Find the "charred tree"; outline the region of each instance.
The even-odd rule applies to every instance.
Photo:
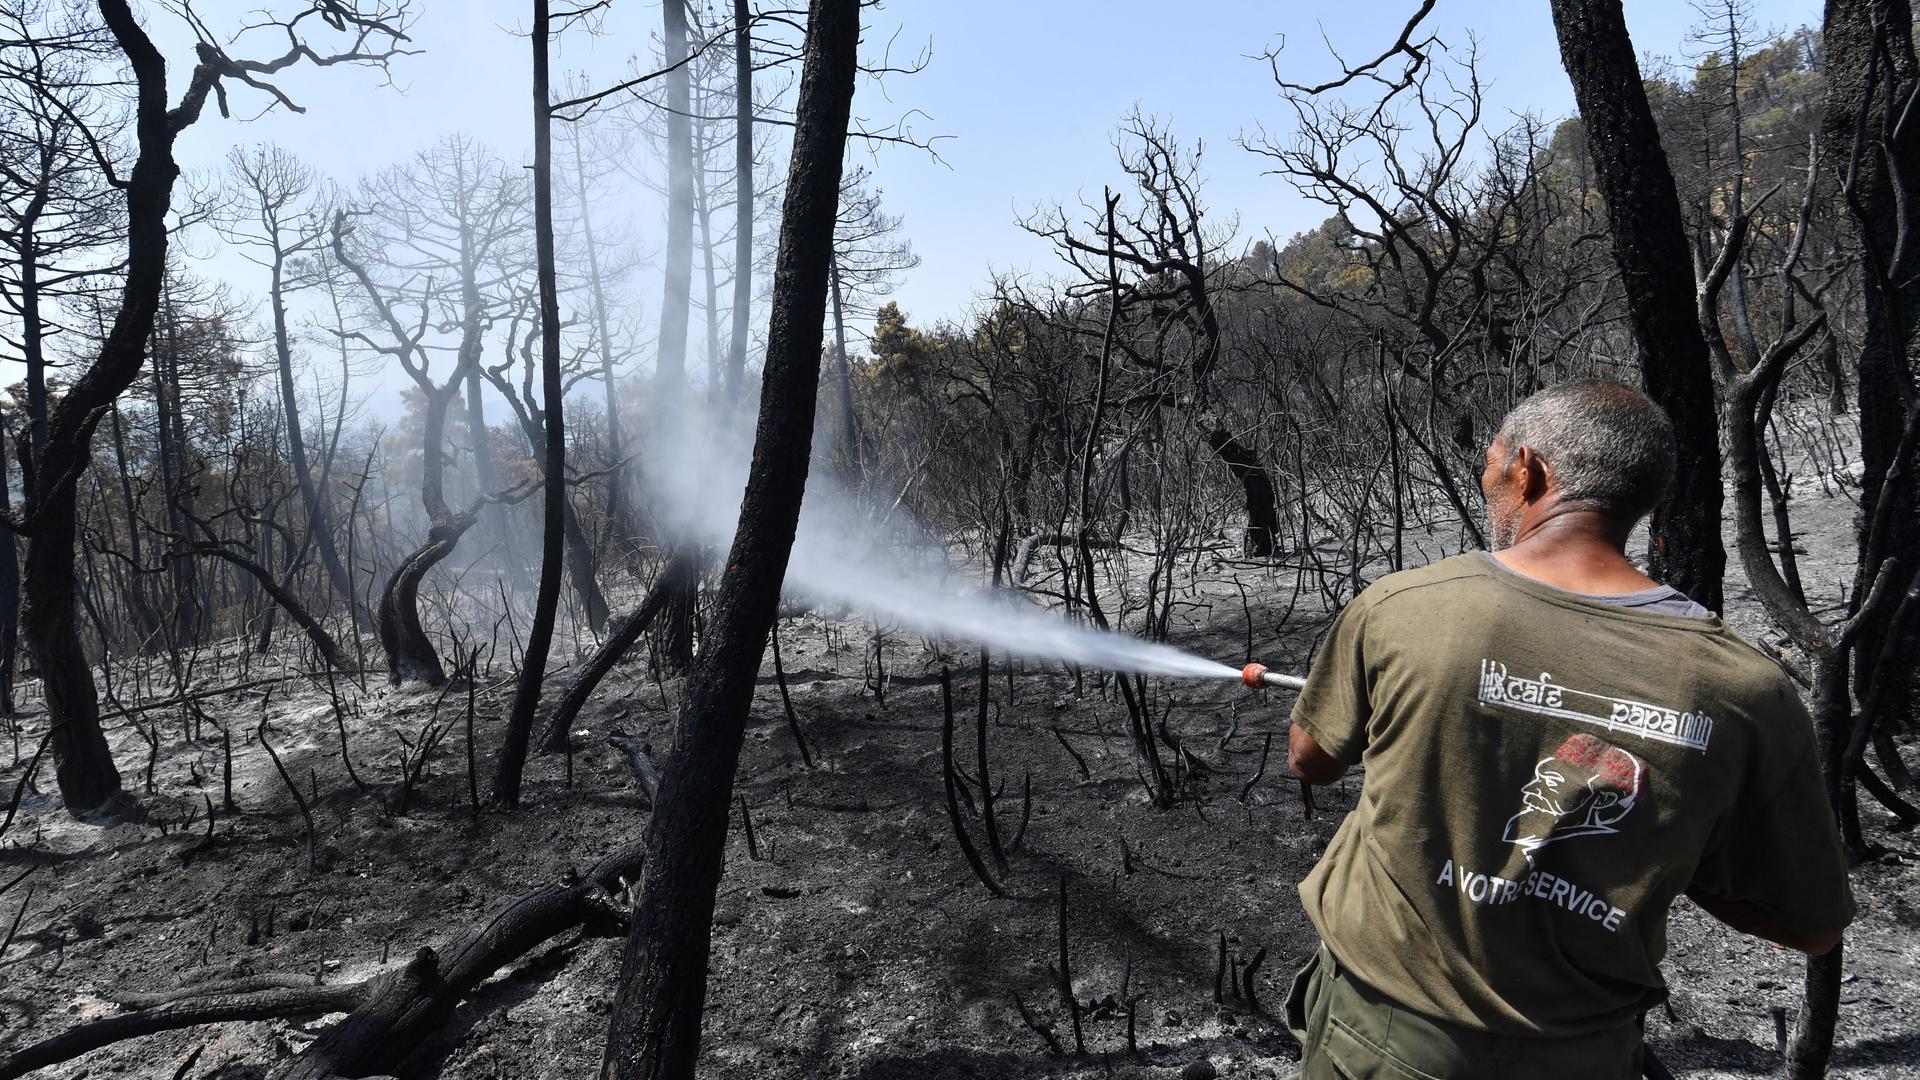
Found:
[[[821,448],[833,452],[848,490],[863,490],[867,484],[867,448],[856,409],[847,332],[848,318],[878,314],[876,300],[891,292],[897,275],[920,264],[909,243],[898,236],[903,219],[882,210],[879,190],[868,183],[869,173],[862,167],[843,175],[835,237],[835,254],[829,277],[830,315],[833,335],[832,370],[829,375],[834,387],[833,430],[821,435]]]
[[[288,456],[315,544],[333,589],[353,607],[351,586],[334,541],[331,511],[311,467],[298,401],[286,296],[292,286],[289,262],[324,244],[323,223],[304,219],[300,203],[314,186],[311,173],[300,161],[277,147],[264,147],[249,155],[237,147],[229,155],[229,166],[237,176],[244,205],[222,228],[228,241],[257,247],[268,272],[268,307]]]
[[[421,498],[430,522],[426,540],[405,557],[383,587],[376,613],[376,623],[391,684],[419,681],[436,686],[446,683],[446,675],[437,651],[420,621],[417,595],[424,576],[452,552],[460,540],[472,527],[482,506],[511,497],[482,493],[465,509],[455,512],[446,500],[444,443],[447,414],[471,370],[478,365],[479,314],[474,306],[468,306],[455,368],[443,382],[436,382],[429,372],[421,344],[426,331],[425,306],[419,327],[409,329],[361,261],[347,252],[348,221],[345,211],[337,211],[332,228],[332,247],[336,260],[353,275],[393,341],[380,349],[396,357],[422,393],[424,402]]]
[[[11,716],[14,712],[14,688],[19,637],[18,612],[20,597],[19,565],[15,534],[11,529],[0,525],[0,716]],[[7,457],[9,439],[4,418],[0,418],[0,515],[10,514],[12,509]]]
[[[323,662],[335,670],[351,671],[356,669],[356,665],[339,646],[318,619],[310,613],[295,594],[275,577],[271,570],[243,554],[232,550],[216,540],[183,543],[171,554],[175,557],[198,555],[211,557],[232,565],[251,576],[262,590],[280,610],[284,610],[308,638]]]
[[[78,478],[86,463],[92,431],[105,411],[138,374],[158,310],[168,242],[166,217],[178,168],[172,155],[176,133],[196,119],[213,80],[197,69],[186,96],[175,110],[167,107],[165,62],[123,0],[101,0],[101,12],[131,68],[135,82],[135,122],[138,156],[125,188],[128,218],[128,256],[120,307],[94,361],[48,415],[46,435],[38,454],[34,490],[29,492],[24,514],[30,527],[21,610],[21,630],[41,674],[52,731],[57,780],[68,810],[77,816],[113,809],[122,798],[120,779],[100,725],[95,687],[76,625],[78,589],[74,560]]]
[[[178,106],[168,107],[166,61],[124,0],[100,0],[99,9],[108,31],[129,65],[134,84],[135,163],[123,182],[127,227],[126,254],[119,309],[95,356],[49,413],[45,440],[21,521],[29,537],[22,594],[21,631],[42,675],[61,793],[71,814],[82,815],[112,810],[124,802],[120,780],[102,729],[95,686],[76,624],[79,594],[74,555],[77,536],[78,481],[89,461],[91,435],[118,395],[138,377],[159,310],[168,250],[168,212],[179,167],[174,157],[175,138],[198,119],[208,97],[224,78],[235,77],[259,86],[262,77],[305,58],[323,64],[362,62],[384,64],[404,38],[405,7],[378,18],[345,3],[334,7],[332,25],[345,28],[354,43],[345,53],[315,54],[294,27],[281,27],[292,39],[284,55],[268,62],[236,60],[204,39]],[[384,52],[367,51],[369,44],[387,46]]]
[[[1858,360],[1858,423],[1862,466],[1860,560],[1854,585],[1857,596],[1879,574],[1883,560],[1897,555],[1905,566],[1895,585],[1903,590],[1920,568],[1920,513],[1914,488],[1920,459],[1914,432],[1920,382],[1920,262],[1910,209],[1920,197],[1920,133],[1913,113],[1920,77],[1913,36],[1913,13],[1907,0],[1832,0],[1827,7],[1822,40],[1825,51],[1821,72],[1827,87],[1821,142],[1844,207],[1848,229],[1860,255],[1865,324]],[[1905,684],[1884,687],[1878,696],[1885,702],[1914,701],[1913,657],[1920,646],[1920,629],[1909,629],[1888,653],[1882,646],[1882,629],[1865,629],[1856,658],[1858,692],[1869,693],[1882,673]]]
[[[534,0],[531,35],[534,144],[533,190],[541,356],[544,451],[540,461],[543,488],[542,557],[536,601],[504,741],[496,769],[492,793],[495,803],[506,808],[516,807],[535,713],[538,707],[558,607],[568,512],[563,409],[564,385],[561,358],[552,190],[552,153],[549,66],[550,18],[548,0]]]
[[[1076,296],[1095,296],[1109,291],[1106,261],[1115,259],[1137,278],[1124,297],[1111,300],[1141,310],[1154,325],[1183,327],[1187,356],[1167,355],[1169,335],[1157,331],[1146,349],[1125,348],[1135,370],[1154,377],[1155,387],[1132,395],[1137,404],[1168,409],[1187,421],[1241,489],[1246,520],[1242,548],[1251,557],[1271,557],[1279,531],[1279,511],[1272,471],[1242,431],[1224,412],[1213,384],[1223,355],[1223,331],[1214,295],[1226,260],[1219,258],[1204,227],[1196,162],[1178,148],[1169,132],[1136,114],[1122,128],[1138,149],[1122,151],[1120,165],[1136,185],[1141,208],[1124,216],[1115,230],[1089,238],[1076,235],[1063,214],[1023,222],[1025,228],[1052,241],[1056,249],[1084,280],[1071,291]],[[1177,364],[1185,368],[1184,388],[1163,389],[1158,376]]]
[[[420,498],[429,525],[426,540],[403,559],[384,585],[375,618],[391,681],[442,684],[446,677],[436,650],[419,621],[418,594],[423,577],[451,553],[489,505],[518,500],[531,488],[495,492],[482,483],[458,509],[447,498],[446,447],[450,412],[479,376],[486,336],[511,306],[528,217],[527,192],[517,173],[475,142],[456,135],[419,154],[408,166],[388,171],[361,192],[366,210],[336,212],[331,232],[333,256],[359,286],[372,325],[339,333],[397,361],[420,393]],[[442,345],[454,354],[445,374],[430,369]],[[475,446],[484,445],[485,431],[468,431]],[[469,412],[469,426],[485,419]]]
[[[180,315],[171,278],[162,287],[160,310],[150,350],[152,400],[155,410],[155,432],[161,478],[162,521],[175,533],[185,532],[192,513],[192,486],[187,480],[189,451],[184,428],[181,359]],[[191,562],[177,559],[167,569],[173,592],[171,622],[174,647],[196,640],[202,623],[198,576]]]
[[[859,0],[817,0],[810,9],[768,336],[755,448],[737,530],[721,579],[711,636],[690,679],[680,735],[649,825],[647,866],[623,960],[602,1072],[605,1077],[688,1080],[695,1075],[715,894],[719,882],[735,773],[757,673],[777,609],[807,477],[839,184],[857,66]]]
[[[639,640],[667,604],[669,598],[685,586],[680,577],[696,577],[698,568],[689,555],[684,554],[669,562],[636,609],[612,623],[607,638],[588,660],[549,717],[538,742],[541,752],[550,753],[565,750],[571,724],[595,688]]]
[[[1920,407],[1916,407],[1915,331],[1920,331],[1920,272],[1909,208],[1920,193],[1920,132],[1914,129],[1914,106],[1920,83],[1913,38],[1913,12],[1906,0],[1830,0],[1825,11],[1821,73],[1826,85],[1820,141],[1860,262],[1865,321],[1858,362],[1858,417],[1862,471],[1857,562],[1848,617],[1835,626],[1822,626],[1792,601],[1758,544],[1759,521],[1742,522],[1743,554],[1755,533],[1756,591],[1801,644],[1813,631],[1814,703],[1829,797],[1850,847],[1862,847],[1856,784],[1874,780],[1862,757],[1879,724],[1895,722],[1899,702],[1911,713],[1914,653],[1920,646],[1920,619],[1903,618],[1915,603],[1915,569],[1920,566],[1920,515],[1915,515],[1915,471],[1920,462]],[[1800,1015],[1785,1055],[1789,1080],[1814,1080],[1827,1075],[1844,978],[1842,946],[1807,962]],[[1735,473],[1744,511],[1758,502],[1753,466]],[[1733,419],[1751,428],[1766,422],[1749,401],[1738,401]],[[1745,447],[1748,459],[1767,450],[1752,436],[1756,449]],[[1755,399],[1771,387],[1761,383],[1749,395]]]
[[[695,222],[694,151],[691,109],[691,81],[686,0],[666,0],[663,4],[663,65],[666,85],[667,233],[657,351],[654,408],[663,422],[678,414],[686,394],[686,355],[691,303],[693,234]],[[698,578],[691,578],[668,602],[661,641],[663,659],[671,671],[684,672],[691,670]],[[688,438],[694,434],[679,429],[668,437]]]
[[[735,200],[736,222],[730,333],[724,392],[730,397],[737,397],[744,388],[752,299],[753,240],[755,187],[752,38],[749,0],[733,0],[735,79]]]
[[[609,321],[606,289],[599,247],[593,227],[586,163],[581,144],[581,125],[575,122],[567,127],[571,144],[583,246],[587,259],[589,295],[591,301],[595,349],[598,354],[604,406],[607,465],[607,526],[613,550],[624,553],[629,562],[633,560],[638,533],[628,501],[625,437],[617,399],[616,361]]]
[[[832,376],[837,394],[836,407],[836,437],[840,467],[851,490],[861,490],[866,482],[860,453],[861,439],[846,341],[839,261],[837,256],[829,268],[830,308],[834,339],[833,366]]]
[[[1565,68],[1573,85],[1597,181],[1606,205],[1614,259],[1620,271],[1644,385],[1674,421],[1678,467],[1675,479],[1649,521],[1651,574],[1716,612],[1723,607],[1722,584],[1726,558],[1721,533],[1723,498],[1718,424],[1710,356],[1694,314],[1692,262],[1675,184],[1651,110],[1619,0],[1552,0],[1552,12]]]
[[[98,165],[94,150],[114,126],[92,89],[98,76],[92,66],[104,41],[90,34],[73,35],[38,21],[55,14],[42,5],[13,5],[8,10],[10,46],[6,78],[0,81],[0,109],[7,117],[5,138],[0,138],[0,285],[0,302],[18,322],[17,357],[25,369],[25,447],[19,453],[22,482],[28,478],[45,442],[49,406],[47,341],[56,307],[79,302],[96,309],[107,303],[113,265],[95,259],[125,236],[123,195]]]
[[[501,364],[484,367],[483,372],[489,382],[506,401],[527,440],[533,463],[543,476],[547,475],[548,438],[545,426],[545,411],[533,392],[533,380],[543,367],[540,358],[535,355],[534,340],[542,336],[541,324],[536,310],[528,339],[520,348],[523,371],[522,385],[518,387],[507,377],[512,360],[511,354]],[[597,630],[607,625],[610,614],[606,599],[598,583],[598,560],[591,542],[574,511],[571,499],[562,502],[562,529],[567,575],[589,624]],[[570,380],[563,364],[563,386]]]
[[[685,0],[667,0],[663,5],[663,65],[666,85],[667,231],[655,386],[661,409],[673,409],[684,390],[687,340],[691,303],[693,238],[695,211],[693,134],[692,130],[687,8]]]

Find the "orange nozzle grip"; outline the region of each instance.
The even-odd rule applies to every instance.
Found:
[[[1251,688],[1259,688],[1263,686],[1263,677],[1267,671],[1266,666],[1258,663],[1250,663],[1245,666],[1241,673],[1242,681]]]

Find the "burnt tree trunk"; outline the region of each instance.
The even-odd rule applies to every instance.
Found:
[[[496,768],[491,797],[504,808],[516,807],[534,716],[539,703],[558,606],[568,510],[565,468],[564,393],[556,277],[552,197],[551,116],[549,106],[549,6],[547,0],[533,0],[532,33],[532,82],[534,141],[534,203],[542,369],[543,485],[542,560],[536,600],[503,746]]]
[[[351,273],[395,340],[394,351],[423,396],[421,499],[430,524],[427,539],[403,560],[384,586],[375,614],[376,629],[386,658],[389,682],[394,685],[417,680],[439,687],[447,679],[438,655],[418,616],[418,591],[422,578],[453,551],[462,537],[474,524],[481,509],[495,499],[484,493],[466,509],[456,514],[446,502],[444,441],[447,415],[470,373],[478,367],[482,321],[471,271],[472,261],[463,254],[462,267],[467,276],[463,291],[462,331],[455,366],[445,382],[437,385],[414,359],[419,339],[404,327],[364,266],[345,250],[346,211],[336,209],[331,246],[337,261]]]
[[[90,1020],[0,1058],[0,1080],[9,1080],[126,1039],[203,1024],[347,1012],[347,1016],[297,1054],[276,1064],[266,1075],[274,1080],[325,1080],[390,1073],[451,1018],[457,1006],[497,970],[544,942],[576,927],[598,937],[619,931],[624,917],[615,897],[623,882],[638,875],[644,856],[643,845],[634,844],[608,854],[583,872],[570,869],[561,878],[515,898],[484,921],[436,949],[420,948],[406,964],[388,968],[358,983],[292,986],[273,976],[234,980],[162,994],[112,995],[136,1011]]]
[[[639,874],[645,854],[640,845],[632,845],[605,856],[583,875],[571,870],[558,881],[521,896],[481,924],[440,949],[422,948],[404,968],[370,980],[367,1000],[300,1053],[269,1070],[269,1080],[317,1080],[391,1073],[430,1035],[451,1019],[457,1006],[497,969],[565,930],[581,925],[598,934],[618,926],[621,912],[610,897],[624,880]]]
[[[1920,322],[1920,258],[1915,258],[1907,208],[1920,193],[1920,134],[1913,129],[1912,102],[1920,83],[1912,36],[1912,11],[1906,0],[1828,0],[1822,29],[1826,89],[1820,141],[1860,254],[1866,323],[1858,363],[1858,414],[1862,471],[1859,549],[1852,603],[1860,630],[1852,646],[1852,688],[1864,704],[1858,717],[1848,709],[1848,652],[1814,656],[1816,713],[1824,722],[1828,713],[1854,727],[1862,744],[1871,736],[1880,702],[1911,700],[1913,635],[1888,643],[1868,607],[1883,578],[1897,592],[1906,592],[1920,558],[1920,526],[1914,507],[1914,341]],[[1843,974],[1843,951],[1837,946],[1829,955],[1808,959],[1800,1013],[1787,1054],[1785,1074],[1791,1080],[1815,1080],[1826,1075],[1837,1021]],[[1855,780],[1862,771],[1836,722],[1821,725],[1823,762],[1834,810],[1851,842],[1860,842]],[[1845,405],[1837,359],[1828,364],[1835,405]],[[1878,679],[1900,680],[1892,694]],[[1885,565],[1895,555],[1905,564]]]
[[[0,526],[0,716],[11,716],[14,711],[14,688],[18,639],[18,611],[20,595],[19,563],[15,535],[11,529]],[[0,516],[11,513],[10,484],[7,465],[7,441],[5,420],[0,417]]]
[[[663,66],[672,68],[665,77],[667,96],[667,232],[656,366],[658,408],[676,408],[685,383],[686,348],[691,300],[694,216],[693,139],[691,120],[691,77],[688,68],[688,25],[685,0],[667,0],[663,5]]]
[[[775,616],[807,476],[843,155],[857,65],[860,0],[816,0],[810,10],[774,286],[755,447],[735,538],[720,581],[711,640],[691,675],[679,738],[649,824],[647,866],[623,960],[603,1066],[604,1077],[691,1080],[697,1063],[714,900],[721,873],[734,778],[756,676]]]
[[[743,390],[752,302],[753,235],[754,218],[753,79],[751,21],[748,0],[734,0],[733,9],[735,29],[735,199],[736,225],[731,325],[724,391],[727,399],[736,399]]]
[[[153,344],[157,346],[163,335],[167,347],[153,349],[150,359],[155,417],[156,446],[161,474],[162,518],[170,532],[185,534],[190,486],[184,482],[187,467],[184,431],[180,416],[182,403],[179,376],[178,318],[168,289],[163,285],[159,318],[164,326],[164,335],[155,333]],[[200,622],[197,576],[191,561],[173,561],[167,574],[174,593],[169,617],[173,648],[196,639]]]
[[[195,121],[215,76],[198,67],[180,106],[170,112],[166,103],[166,63],[123,0],[99,0],[103,18],[129,64],[134,80],[134,126],[138,155],[124,187],[128,218],[127,254],[119,310],[94,359],[47,416],[46,433],[23,515],[30,528],[20,615],[21,633],[42,675],[58,784],[69,812],[77,816],[114,811],[127,800],[101,726],[95,684],[77,628],[78,583],[74,558],[78,481],[89,460],[91,435],[113,400],[138,377],[159,308],[168,246],[167,216],[172,186],[180,171],[172,153],[177,132]]]
[[[683,587],[679,577],[695,575],[697,567],[691,558],[684,555],[665,568],[638,608],[613,623],[607,639],[587,661],[549,717],[538,742],[541,752],[547,753],[565,750],[571,723],[595,688],[632,647],[664,608],[669,597]]]
[[[688,63],[688,24],[685,0],[667,0],[663,5],[663,64],[671,69],[665,77],[667,96],[667,235],[656,367],[655,414],[665,420],[680,415],[685,396],[686,351],[692,288],[692,253],[695,210],[693,171],[695,167],[691,118],[691,76]],[[689,578],[669,600],[659,647],[667,670],[678,673],[691,670],[698,578]],[[700,433],[688,430],[684,419],[673,419],[668,438],[693,438]],[[692,542],[684,538],[671,538],[673,547]]]
[[[1651,574],[1712,610],[1720,611],[1726,555],[1721,537],[1721,461],[1710,358],[1694,312],[1692,263],[1675,185],[1652,114],[1619,0],[1552,0],[1551,6],[1564,65],[1574,89],[1596,175],[1607,208],[1613,253],[1621,274],[1645,389],[1672,417],[1679,466],[1673,482],[1649,521]]]
[[[1270,475],[1256,453],[1227,428],[1215,422],[1203,424],[1206,443],[1242,487],[1247,518],[1243,544],[1244,553],[1250,557],[1267,558],[1275,553],[1275,540],[1280,531],[1277,494]]]
[[[1860,554],[1854,595],[1862,596],[1886,557],[1900,555],[1905,569],[1896,586],[1903,590],[1920,564],[1920,516],[1915,497],[1916,449],[1906,438],[1920,375],[1915,349],[1920,331],[1920,267],[1909,209],[1920,196],[1920,134],[1911,102],[1920,85],[1912,32],[1913,14],[1907,0],[1829,0],[1823,29],[1825,100],[1821,146],[1832,160],[1852,237],[1861,254],[1865,325],[1858,362],[1858,418],[1862,464]],[[1883,649],[1881,629],[1868,628],[1856,652],[1856,688],[1863,697],[1872,690]],[[1905,641],[1896,641],[1890,677],[1907,681],[1895,690],[1914,688],[1912,630]],[[1912,702],[1911,693],[1878,693],[1882,700]]]
[[[605,414],[607,454],[609,462],[607,474],[607,527],[614,550],[623,553],[632,562],[638,531],[627,503],[627,474],[623,458],[625,442],[618,409],[615,363],[597,242],[594,233],[578,125],[569,125],[583,242],[588,262],[588,279],[596,346],[599,357]]]
[[[119,480],[119,486],[128,537],[128,556],[133,567],[145,568],[137,503],[132,480],[121,412],[115,404],[109,408],[107,418]],[[131,603],[137,623],[133,629],[134,636],[141,641],[158,631],[158,623],[148,599],[145,573],[134,573],[130,575],[123,593]],[[251,589],[244,594],[251,600]]]
[[[449,555],[475,520],[471,513],[431,525],[427,541],[408,555],[389,578],[381,594],[376,617],[377,629],[387,664],[389,682],[395,686],[410,681],[420,681],[435,687],[446,684],[446,675],[437,652],[418,615],[418,592],[421,581],[430,570]]]
[[[612,615],[598,582],[599,564],[590,540],[579,522],[571,502],[565,495],[563,485],[563,537],[568,575],[590,625],[596,632],[603,630]],[[544,470],[544,463],[536,461]]]
[[[706,393],[708,401],[719,400],[723,391],[726,373],[725,360],[721,354],[718,306],[719,288],[715,258],[716,249],[713,234],[713,195],[704,164],[694,170],[696,197],[696,217],[700,240],[703,295],[703,313],[706,333],[704,351],[708,382]],[[703,158],[707,143],[703,125],[695,141],[702,147]],[[703,88],[700,108],[704,109],[709,98]]]
[[[28,470],[37,470],[44,446],[48,412],[44,342],[44,323],[41,313],[41,290],[38,280],[38,248],[35,238],[35,226],[48,201],[44,187],[29,204],[22,216],[14,242],[18,255],[20,270],[18,298],[22,338],[22,359],[25,366],[28,403]]]
[[[278,581],[270,569],[217,541],[185,543],[175,556],[204,555],[222,560],[249,574],[277,607],[285,612],[307,636],[324,662],[336,670],[347,671],[355,670],[356,666],[316,617],[309,612],[286,582]]]
[[[420,621],[417,596],[422,579],[433,567],[450,555],[466,532],[476,523],[475,513],[453,514],[443,496],[444,463],[442,450],[447,412],[460,386],[459,378],[453,378],[439,391],[426,393],[423,422],[423,472],[422,497],[430,522],[427,538],[392,573],[382,591],[376,614],[376,626],[386,660],[389,682],[394,685],[417,680],[436,687],[445,684],[446,675],[437,652]]]
[[[569,497],[562,500],[562,529],[567,571],[575,592],[590,625],[598,630],[604,627],[611,615],[598,581],[598,563],[591,541],[579,522]],[[537,402],[520,402],[517,389],[498,371],[487,371],[488,378],[513,408],[535,464],[544,477],[548,475],[546,466],[548,446],[542,410]]]
[[[335,590],[353,606],[351,585],[334,543],[330,512],[310,468],[299,411],[284,297],[284,261],[276,232],[269,295],[278,377],[290,461],[309,520],[309,530]]]
[[[829,269],[831,312],[834,336],[833,377],[838,396],[837,421],[841,469],[850,490],[860,490],[864,485],[864,465],[861,452],[861,439],[847,351],[843,311],[843,298],[837,256]]]

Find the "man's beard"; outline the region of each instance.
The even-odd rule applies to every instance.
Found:
[[[1510,548],[1518,542],[1522,515],[1518,513],[1503,513],[1500,507],[1490,500],[1487,504],[1487,524],[1492,551],[1500,551]]]

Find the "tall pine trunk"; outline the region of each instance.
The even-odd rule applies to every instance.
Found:
[[[672,423],[667,438],[694,438],[700,433],[686,430],[684,412],[686,352],[691,300],[694,196],[690,73],[688,69],[688,25],[685,0],[665,0],[663,7],[663,63],[671,69],[667,75],[667,237],[657,357],[655,415]],[[664,661],[670,670],[681,673],[691,668],[698,579],[691,576],[669,601],[661,643]],[[687,542],[676,538],[673,546]]]
[[[692,1080],[697,1062],[714,901],[720,877],[734,778],[755,680],[774,618],[801,507],[808,467],[841,168],[856,70],[860,0],[816,0],[811,6],[767,343],[755,448],[734,541],[720,583],[711,639],[690,679],[679,741],[669,762],[648,828],[648,850],[640,897],[626,945],[602,1073],[609,1080]]]
[[[0,526],[0,715],[11,716],[14,711],[14,688],[18,639],[19,569],[16,541],[12,530]],[[6,426],[4,419],[0,417],[0,514],[11,512],[10,479],[8,474]]]
[[[607,473],[607,527],[614,550],[632,555],[637,533],[627,501],[627,476],[624,460],[624,437],[618,408],[615,364],[597,242],[593,231],[579,125],[569,125],[584,246],[588,261],[589,285],[596,349],[599,357],[605,414],[607,452],[609,461]]]
[[[551,118],[548,93],[549,8],[547,0],[533,0],[532,33],[532,83],[534,134],[534,204],[540,323],[544,439],[542,559],[535,605],[508,726],[493,785],[493,801],[506,808],[516,808],[534,715],[538,706],[558,607],[567,514],[563,407],[564,381],[560,351],[560,320],[557,295],[552,197]]]
[[[14,241],[20,265],[19,304],[22,339],[22,359],[25,366],[28,397],[28,461],[23,473],[36,473],[43,450],[47,425],[48,405],[44,343],[44,324],[41,314],[41,291],[38,280],[38,246],[35,239],[35,226],[49,199],[44,188],[29,204],[20,221]]]
[[[753,102],[751,17],[747,0],[734,0],[735,46],[735,196],[736,226],[730,336],[724,395],[729,399],[737,398],[743,389],[752,300],[754,199]]]
[[[331,525],[331,515],[310,468],[299,411],[284,297],[284,269],[277,232],[273,236],[275,248],[271,271],[269,302],[273,326],[273,339],[278,369],[278,380],[290,461],[309,522],[309,530],[334,589],[352,605],[351,586],[335,545]]]
[[[155,335],[151,364],[157,447],[161,474],[162,520],[175,536],[188,533],[186,504],[190,501],[190,486],[183,481],[187,464],[179,373],[178,315],[168,289],[163,286],[160,320],[163,331]],[[171,560],[167,574],[173,588],[173,605],[170,615],[172,630],[171,646],[175,649],[195,639],[200,621],[196,574],[188,560]],[[158,348],[163,337],[166,347]]]
[[[850,490],[858,491],[864,487],[864,467],[861,451],[861,442],[845,334],[843,299],[837,256],[829,268],[830,308],[834,337],[834,367],[833,376],[838,396],[837,425],[841,469]]]

